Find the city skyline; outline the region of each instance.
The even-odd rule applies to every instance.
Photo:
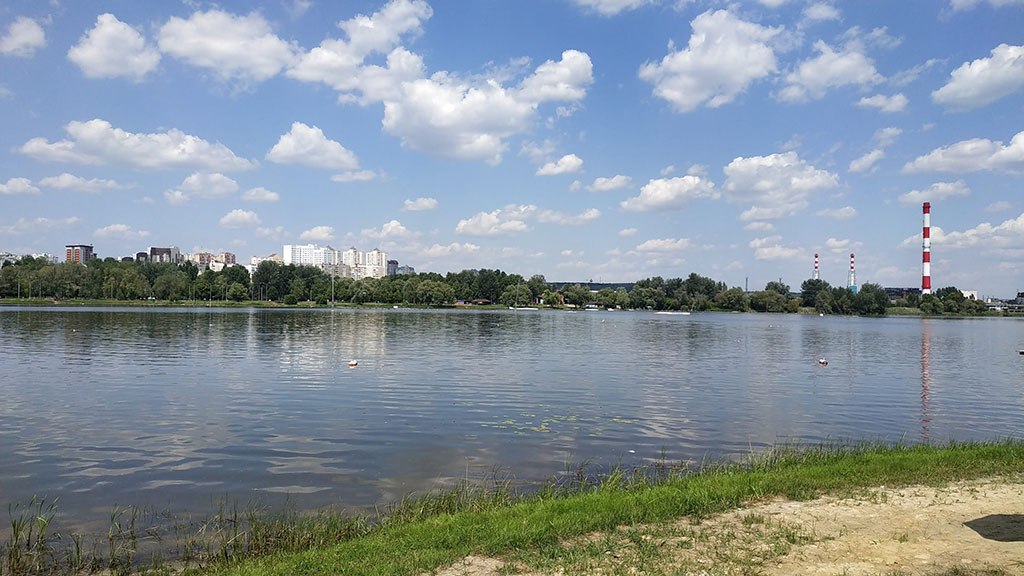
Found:
[[[1024,285],[1024,0],[952,0],[904,4],[815,0],[559,0],[517,3],[488,0],[456,5],[418,0],[134,3],[122,0],[84,3],[13,1],[0,9],[0,252],[62,254],[68,244],[94,245],[101,257],[134,255],[139,246],[178,246],[182,238],[195,240],[181,252],[235,253],[239,262],[278,252],[283,245],[373,246],[424,273],[486,268],[561,281],[627,282],[654,276],[685,277],[692,272],[753,290],[780,278],[793,287],[812,276],[815,254],[819,255],[821,279],[845,287],[851,253],[856,253],[858,283],[919,288],[922,274],[922,202],[930,202],[932,289],[952,285],[990,297],[1009,297]]]

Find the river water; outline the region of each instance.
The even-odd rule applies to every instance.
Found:
[[[180,514],[205,514],[225,498],[279,505],[286,499],[301,508],[334,505],[353,510],[496,473],[527,484],[546,480],[586,462],[592,468],[743,455],[780,442],[989,440],[1024,436],[1023,321],[1010,319],[855,318],[757,314],[662,315],[637,312],[314,310],[0,308],[0,503],[27,502],[35,495],[60,499],[61,514],[70,524],[103,521],[113,505],[147,506]]]

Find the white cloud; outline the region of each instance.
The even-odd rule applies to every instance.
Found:
[[[935,171],[940,172],[961,172],[965,173],[986,170],[1004,171],[1015,173],[1024,171],[1024,131],[1015,134],[1008,146],[1003,146],[1002,142],[979,138],[959,142],[946,147],[939,148],[906,164],[902,169],[902,173],[911,173]]]
[[[885,148],[892,144],[902,133],[902,129],[894,127],[887,127],[876,131],[873,137],[880,147]]]
[[[790,260],[798,259],[802,257],[801,251],[797,249],[785,247],[780,244],[781,236],[776,235],[752,240],[748,245],[755,250],[755,259],[771,261]]]
[[[86,122],[74,121],[68,123],[65,130],[70,138],[52,143],[41,137],[31,139],[18,149],[21,153],[42,161],[97,165],[117,164],[143,170],[164,169],[196,169],[212,171],[240,171],[254,168],[254,164],[237,156],[223,144],[217,143],[212,144],[198,137],[186,134],[176,129],[154,134],[132,133],[114,127],[108,122],[98,118]]]
[[[309,230],[302,232],[299,237],[301,241],[314,242],[328,242],[334,240],[334,229],[333,227],[321,225],[322,226],[316,226]]]
[[[618,235],[622,237],[630,237],[634,236],[637,232],[637,228],[626,228],[619,231]]]
[[[136,240],[149,236],[149,231],[135,230],[128,225],[124,224],[112,224],[105,227],[98,229],[94,232],[95,237],[109,239]]]
[[[994,212],[1007,211],[1011,209],[1012,205],[1007,201],[998,201],[990,204],[984,209],[989,212]]]
[[[420,256],[427,258],[438,258],[458,254],[462,254],[478,252],[480,247],[470,243],[452,243],[448,245],[435,244],[421,251]]]
[[[590,208],[577,215],[568,215],[552,210],[544,210],[538,214],[538,220],[543,223],[552,223],[562,225],[579,225],[590,222],[597,219],[601,216],[601,211],[595,208]]]
[[[505,88],[496,79],[466,80],[445,72],[439,72],[430,77],[402,83],[400,93],[394,98],[384,100],[385,112],[383,126],[385,131],[401,139],[403,146],[422,152],[461,160],[484,161],[493,164],[500,163],[507,148],[505,139],[528,129],[536,117],[539,104],[551,100],[577,100],[583,97],[586,87],[593,82],[591,61],[587,54],[570,50],[563,52],[561,62],[548,61],[537,68],[535,74],[525,79],[518,89]]]
[[[603,192],[626,188],[632,186],[632,180],[629,176],[621,175],[617,175],[610,178],[604,177],[596,178],[591,185],[586,186],[587,190],[598,192]]]
[[[978,248],[987,250],[1011,248],[1019,248],[1024,242],[1024,212],[1016,218],[1007,220],[996,226],[986,222],[962,232],[958,231],[946,233],[940,227],[932,226],[930,234],[933,247],[937,246],[942,248],[955,249]],[[921,245],[923,235],[919,233],[904,240],[900,245],[904,247]]]
[[[6,184],[0,182],[0,195],[18,195],[37,194],[41,191],[28,178],[9,178]]]
[[[613,16],[625,11],[633,10],[645,5],[653,3],[654,0],[571,0],[576,4],[580,6],[593,11],[603,16]]]
[[[409,230],[396,220],[392,220],[382,225],[381,230],[367,229],[362,230],[361,234],[366,237],[374,239],[385,240],[389,240],[413,238],[419,235]]]
[[[921,74],[942,63],[940,59],[930,59],[922,64],[913,67],[909,69],[898,72],[892,75],[889,80],[890,84],[900,87],[909,85],[917,80]]]
[[[646,241],[637,246],[635,250],[639,252],[677,252],[685,250],[690,247],[690,240],[687,238],[667,238],[665,239],[654,239]]]
[[[301,19],[313,4],[311,0],[292,0],[290,4],[286,4],[285,7],[292,19],[294,20]]]
[[[706,11],[691,22],[693,31],[686,49],[677,51],[670,42],[669,52],[660,63],[645,63],[639,70],[639,78],[654,85],[654,94],[672,104],[679,113],[691,112],[702,104],[714,108],[730,103],[754,82],[777,72],[777,61],[773,50],[769,43],[781,32],[782,28],[768,28],[740,19],[730,11]]]
[[[807,6],[803,12],[803,16],[806,21],[813,22],[840,20],[840,12],[832,5],[820,2]]]
[[[720,196],[712,182],[698,176],[688,175],[687,176],[664,179],[653,179],[641,188],[640,194],[636,197],[630,198],[620,203],[622,210],[640,212],[667,209],[682,209],[692,200],[701,198],[716,199]]]
[[[885,79],[877,72],[871,59],[864,55],[854,43],[837,52],[821,40],[815,43],[815,49],[820,53],[817,57],[801,62],[795,71],[786,75],[785,80],[787,84],[777,95],[781,100],[791,102],[803,102],[809,100],[822,98],[829,89],[852,85],[856,85],[865,88],[881,83]]]
[[[137,30],[125,23],[118,20],[113,14],[107,13],[98,16],[95,26],[79,39],[79,43],[71,47],[67,54],[68,58],[80,68],[87,78],[101,78],[128,77],[139,82],[160,63],[160,53],[156,48],[146,43],[144,38]]]
[[[71,217],[57,220],[41,217],[34,219],[28,220],[24,218],[20,218],[13,224],[5,226],[0,226],[0,234],[16,236],[30,234],[38,234],[58,228],[63,229],[80,221],[78,217]]]
[[[537,164],[543,163],[546,158],[553,156],[556,152],[556,143],[550,140],[546,140],[541,143],[537,143],[532,141],[524,141],[521,146],[520,155],[528,157],[533,162]]]
[[[772,232],[776,230],[776,228],[773,224],[769,222],[755,221],[756,222],[751,222],[744,227],[745,230],[756,232]]]
[[[858,211],[851,206],[846,206],[838,209],[823,209],[816,212],[817,216],[827,217],[839,220],[849,220],[854,218],[858,215]]]
[[[69,173],[63,173],[55,177],[47,177],[40,180],[39,185],[47,188],[94,193],[106,190],[114,190],[130,188],[130,185],[124,185],[120,184],[114,180],[104,179],[93,179],[87,180]]]
[[[158,43],[161,51],[196,66],[210,70],[224,81],[235,80],[245,83],[264,81],[274,76],[297,59],[297,48],[274,35],[269,24],[257,11],[245,16],[237,16],[217,9],[206,12],[195,12],[187,20],[176,17],[170,18],[158,31]]]
[[[834,253],[841,253],[862,246],[862,243],[858,242],[854,242],[848,239],[842,239],[842,240],[831,237],[825,243],[827,248]]]
[[[405,200],[402,210],[405,211],[427,211],[436,209],[438,206],[438,201],[433,198],[420,197],[413,200]]]
[[[242,199],[251,202],[275,202],[279,200],[279,194],[266,189],[262,187],[257,187],[248,190],[243,194]]]
[[[176,188],[165,192],[165,198],[169,203],[178,205],[186,203],[191,197],[210,198],[219,198],[228,196],[238,191],[238,184],[232,179],[220,173],[194,173],[189,176]]]
[[[968,10],[973,9],[978,3],[987,3],[994,7],[998,8],[1004,6],[1011,6],[1015,4],[1024,4],[1024,0],[951,0],[950,4],[954,11],[961,10]]]
[[[1024,89],[1024,46],[1011,46],[1004,43],[991,50],[991,57],[979,59],[963,64],[951,73],[951,79],[947,84],[932,93],[933,101],[948,108],[965,110],[982,107],[1013,93]]]
[[[335,182],[341,183],[360,182],[373,180],[381,176],[377,173],[370,170],[354,170],[331,176],[331,180]]]
[[[903,111],[909,102],[906,96],[901,93],[898,93],[891,96],[887,96],[880,94],[869,97],[863,97],[857,102],[857,106],[862,107],[871,107],[879,109],[880,112],[891,113]]]
[[[234,209],[221,218],[219,222],[220,226],[226,228],[257,227],[262,222],[255,212],[238,209]]]
[[[311,167],[335,170],[355,170],[360,167],[354,154],[335,141],[327,139],[322,130],[316,126],[311,127],[301,122],[294,122],[289,132],[281,136],[276,144],[266,155],[266,159],[272,162],[283,164],[298,164]]]
[[[741,216],[741,220],[765,220],[776,219],[797,213],[808,206],[810,197],[816,192],[838,187],[838,175],[824,170],[819,170],[800,159],[796,152],[746,158],[738,157],[723,169],[727,177],[724,188],[728,202],[751,206]]]
[[[971,191],[962,179],[955,182],[942,182],[934,183],[924,191],[914,190],[900,196],[899,201],[905,204],[920,204],[925,201],[936,202],[940,202],[952,197],[965,197],[970,195]]]
[[[884,151],[880,149],[875,149],[856,159],[850,162],[849,171],[858,173],[865,172],[873,172],[876,168],[876,163],[885,157]]]
[[[557,162],[548,162],[536,171],[536,175],[541,176],[556,175],[579,172],[582,168],[583,160],[578,157],[574,154],[568,154],[559,159]]]
[[[41,26],[34,20],[20,15],[8,26],[7,31],[0,39],[0,54],[24,58],[29,58],[34,56],[36,50],[46,46],[45,34]]]
[[[255,231],[258,236],[277,241],[283,241],[287,234],[283,226],[271,227],[257,227]]]
[[[528,227],[525,220],[533,216],[537,209],[534,205],[509,205],[502,209],[498,209],[490,213],[481,212],[468,219],[460,220],[456,227],[456,233],[474,236],[499,236],[515,234],[521,232],[526,231]]]

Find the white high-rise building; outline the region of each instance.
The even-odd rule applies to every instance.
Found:
[[[321,267],[328,266],[334,263],[334,250],[329,247],[324,248],[314,244],[309,244],[305,245],[284,245],[282,256],[283,264],[305,265]]]

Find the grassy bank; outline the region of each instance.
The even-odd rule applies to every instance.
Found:
[[[1024,471],[1024,442],[937,445],[833,445],[798,449],[783,447],[754,456],[744,463],[710,463],[697,468],[660,463],[644,470],[618,471],[591,481],[582,471],[569,482],[553,483],[525,494],[511,489],[506,483],[466,484],[445,493],[410,498],[383,509],[373,518],[352,518],[329,513],[261,515],[253,511],[223,509],[187,534],[175,536],[178,558],[145,558],[135,555],[136,538],[145,536],[134,526],[134,514],[112,514],[108,560],[83,554],[81,537],[56,540],[45,525],[52,519],[42,506],[20,515],[21,529],[4,548],[0,576],[37,573],[78,574],[101,569],[115,574],[133,571],[158,574],[182,570],[187,574],[215,574],[247,576],[322,574],[411,575],[427,573],[471,555],[529,559],[536,564],[565,558],[565,543],[596,533],[612,533],[619,527],[663,524],[681,518],[701,519],[773,495],[804,501],[826,494],[852,494],[871,487],[946,483],[961,479],[1020,476]],[[575,554],[605,554],[598,545],[579,547]],[[781,529],[779,546],[802,537]],[[57,547],[70,542],[67,553],[59,553]],[[751,525],[764,519],[750,518]]]

